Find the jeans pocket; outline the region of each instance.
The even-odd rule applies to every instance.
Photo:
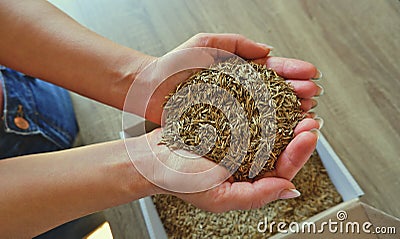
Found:
[[[4,98],[4,119],[3,126],[5,135],[9,134],[21,136],[25,136],[31,140],[38,140],[38,143],[32,143],[38,147],[42,147],[47,150],[53,150],[54,148],[46,145],[44,141],[49,141],[58,149],[62,149],[71,147],[78,132],[78,128],[71,100],[69,94],[66,90],[49,83],[25,75],[10,69],[6,68],[0,71],[0,77],[2,78]],[[20,137],[14,137],[12,141],[21,148],[25,146],[15,140],[17,138],[26,144],[30,143]],[[15,148],[15,147],[3,141],[1,143],[10,147]]]

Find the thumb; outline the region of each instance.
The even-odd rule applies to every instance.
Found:
[[[267,57],[272,47],[262,44],[257,43],[239,34],[231,34],[227,33],[221,34],[203,33],[199,33],[181,45],[176,48],[176,50],[181,49],[196,47],[205,47],[221,49],[226,51],[237,55],[245,59],[256,59],[263,58]]]
[[[294,198],[300,196],[300,193],[296,190],[294,185],[288,180],[281,178],[269,177],[260,179],[252,183],[246,182],[236,182],[232,184],[226,182],[213,190],[212,197],[215,200],[213,205],[219,205],[215,209],[219,212],[233,210],[246,210],[259,208],[275,200],[280,199]]]

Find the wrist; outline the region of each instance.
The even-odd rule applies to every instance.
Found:
[[[119,173],[124,176],[125,180],[122,186],[127,185],[127,191],[130,196],[130,200],[135,200],[144,197],[162,193],[164,192],[161,188],[154,184],[146,177],[143,174],[136,165],[139,164],[143,165],[146,164],[150,164],[152,161],[154,156],[152,152],[148,152],[143,150],[143,144],[147,144],[147,142],[142,142],[141,137],[135,138],[128,138],[120,142],[123,146],[123,150],[125,157],[119,157],[121,158],[120,162]],[[126,147],[132,149],[128,154]]]
[[[119,58],[117,62],[114,62],[113,67],[115,69],[115,73],[112,79],[111,84],[109,89],[111,97],[107,97],[112,100],[111,105],[117,108],[122,110],[124,105],[125,99],[127,95],[130,88],[140,72],[149,64],[156,59],[156,57],[148,55],[143,54],[139,52],[129,49],[126,55]]]

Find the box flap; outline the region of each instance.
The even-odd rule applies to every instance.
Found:
[[[361,204],[365,211],[369,219],[369,220],[373,225],[374,230],[376,231],[376,227],[380,227],[379,231],[383,229],[386,233],[378,234],[378,238],[383,239],[390,238],[394,238],[394,234],[395,235],[400,233],[400,219],[388,214],[362,202],[361,203]]]
[[[150,239],[166,239],[168,238],[163,226],[163,225],[159,217],[156,209],[152,201],[151,197],[140,198],[139,201],[140,205],[145,222],[149,233]]]
[[[325,168],[329,169],[327,171],[330,178],[335,187],[342,197],[343,200],[346,201],[356,198],[363,195],[364,193],[358,184],[344,165],[340,159],[331,147],[323,135],[321,134],[318,141],[317,146],[317,150],[323,164]]]
[[[400,220],[381,211],[359,201],[359,199],[354,199],[340,204],[316,215],[299,224],[300,229],[298,233],[290,233],[285,234],[279,233],[270,238],[276,239],[279,238],[289,239],[308,238],[347,238],[378,239],[395,238],[400,228]],[[310,224],[315,224],[315,232]],[[276,226],[274,230],[278,230]],[[378,232],[386,232],[384,234]],[[288,225],[287,227],[283,229],[288,229]],[[329,226],[331,223],[332,227]]]

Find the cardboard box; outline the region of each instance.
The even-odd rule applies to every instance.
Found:
[[[362,190],[326,140],[321,134],[317,146],[317,150],[332,182],[343,199],[343,202],[331,208],[317,214],[303,222],[293,225],[293,230],[286,230],[269,238],[275,239],[282,238],[286,239],[297,238],[351,238],[399,238],[400,230],[400,220],[360,201],[359,197],[364,194]]]
[[[299,224],[299,228],[294,229],[299,233],[294,233],[290,232],[286,233],[279,233],[269,238],[276,239],[280,239],[317,238],[358,238],[362,239],[383,238],[399,238],[400,220],[389,215],[360,201],[358,197],[351,200],[343,202],[314,216]],[[377,234],[377,232],[385,232],[385,234]],[[342,220],[340,215],[346,215]],[[329,224],[331,221],[331,228],[329,228]],[[315,225],[315,231],[314,226],[309,225]]]
[[[278,231],[278,225],[272,225],[272,230],[281,232],[271,237],[275,239],[280,238],[288,239],[291,238],[388,238],[400,238],[400,220],[366,204],[362,203],[358,198],[364,194],[362,190],[323,136],[321,134],[317,146],[317,150],[320,156],[322,162],[332,182],[343,199],[343,202],[329,209],[317,214],[303,222],[286,225],[281,224]],[[147,197],[139,200],[139,201],[149,234],[151,239],[163,239],[168,237],[151,198]],[[129,124],[125,121],[125,127],[121,133],[121,137],[133,137],[138,136],[150,131],[158,126],[150,122],[145,121],[141,118],[136,116],[129,116]],[[271,222],[266,222],[262,227],[266,226],[271,227]]]

